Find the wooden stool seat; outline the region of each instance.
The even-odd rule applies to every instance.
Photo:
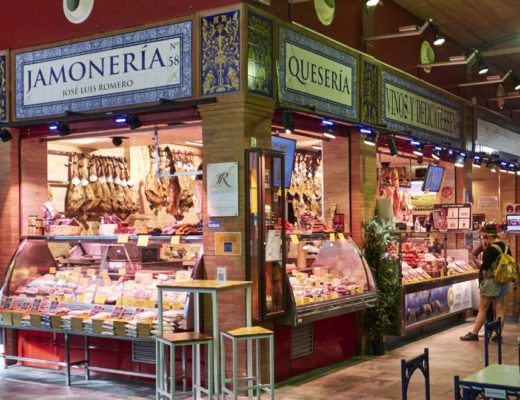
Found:
[[[269,330],[259,326],[254,326],[250,327],[245,327],[239,328],[232,330],[226,331],[227,334],[231,336],[239,338],[240,337],[259,336],[264,335],[268,335],[273,334],[273,332]]]
[[[179,332],[175,333],[166,333],[155,336],[159,339],[172,343],[176,343],[178,344],[188,342],[205,342],[213,339],[212,337],[198,332]]]

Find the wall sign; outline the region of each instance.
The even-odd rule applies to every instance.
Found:
[[[210,230],[217,230],[222,229],[222,220],[210,220],[208,221],[207,222],[207,229]]]
[[[435,143],[439,141],[439,134],[451,139],[453,143],[458,143],[460,139],[461,123],[461,104],[457,103],[423,87],[401,78],[386,71],[381,71],[381,89],[382,117],[388,128],[403,131],[413,127],[415,131],[420,132],[422,137]]]
[[[357,120],[357,73],[358,63],[356,57],[341,51],[310,38],[280,26],[279,31],[279,71],[278,75],[280,95],[280,100],[309,107],[313,106],[319,110]]]
[[[215,234],[215,255],[241,255],[241,232],[219,232]]]
[[[27,118],[58,114],[68,111],[83,111],[155,102],[162,98],[171,99],[192,97],[191,51],[192,21],[180,23],[51,48],[15,54],[16,76],[15,96],[16,100],[16,118]]]
[[[208,214],[210,217],[229,216],[238,216],[238,162],[228,162],[222,163],[208,164],[207,169],[207,200]]]
[[[520,154],[520,148],[519,137],[520,133],[502,127],[498,125],[482,119],[478,117],[477,124],[477,147],[485,147],[478,150],[489,152],[496,150],[514,155]],[[491,151],[485,148],[491,148]]]

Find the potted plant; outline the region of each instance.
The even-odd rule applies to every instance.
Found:
[[[374,218],[363,224],[364,236],[364,256],[373,273],[377,287],[378,297],[378,306],[367,310],[365,317],[365,326],[372,339],[373,354],[384,354],[385,336],[397,328],[400,322],[400,293],[399,260],[394,250],[398,239],[398,233],[393,221],[384,221]]]

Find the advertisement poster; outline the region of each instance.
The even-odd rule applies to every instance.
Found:
[[[215,255],[241,255],[241,232],[219,232],[215,234]]]
[[[280,261],[281,257],[280,255],[281,239],[281,230],[267,230],[266,233],[266,254],[265,258],[266,262]]]
[[[434,206],[437,201],[437,193],[433,192],[426,192],[422,191],[422,182],[418,181],[413,181],[409,190],[411,201],[415,211],[433,210]]]
[[[207,169],[207,201],[208,213],[210,217],[238,216],[238,162],[227,162],[223,163],[208,164]]]
[[[439,204],[435,205],[432,215],[433,215],[434,229],[442,231],[451,230],[467,230],[472,229],[472,207],[471,203],[466,203],[462,204]]]

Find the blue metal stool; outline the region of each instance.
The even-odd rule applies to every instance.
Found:
[[[235,400],[238,399],[238,391],[249,391],[256,390],[258,400],[260,399],[262,391],[270,393],[270,399],[274,400],[274,343],[273,332],[267,329],[257,326],[240,328],[224,332],[221,332],[221,381],[222,399],[226,400],[226,394],[232,395]],[[241,340],[246,340],[248,345],[247,357],[248,371],[248,376],[242,378],[238,378],[237,373],[237,342]],[[268,384],[261,384],[260,349],[260,342],[263,338],[269,340],[269,372],[270,376]],[[233,377],[230,379],[226,378],[226,367],[225,362],[226,358],[225,345],[225,338],[232,340],[232,347]],[[251,348],[253,339],[256,341],[256,370],[254,376],[252,369],[252,353]],[[238,382],[247,382],[247,386],[238,386]],[[229,383],[233,384],[229,390],[225,385]]]
[[[489,341],[493,332],[495,332],[497,338],[498,350],[498,364],[502,364],[502,356],[501,352],[502,348],[501,325],[501,318],[499,318],[491,323],[485,322],[484,326],[485,338],[485,366],[487,367],[489,364],[489,358],[488,349]]]
[[[206,394],[209,400],[213,398],[213,338],[198,332],[183,332],[181,333],[172,333],[157,335],[156,338],[156,400],[161,400],[164,398],[175,400],[175,381],[179,378],[183,378],[183,390],[185,391],[186,368],[185,351],[185,346],[192,346],[192,399],[200,399],[200,393]],[[207,345],[207,353],[208,360],[207,364],[208,374],[207,388],[202,387],[200,383],[200,353],[199,345]],[[176,378],[175,371],[175,347],[182,347],[182,375]],[[165,350],[169,346],[170,367],[168,372],[167,359]]]
[[[416,369],[420,369],[423,374],[425,378],[425,399],[430,400],[430,391],[429,368],[429,355],[428,348],[424,348],[424,353],[408,361],[402,359],[401,362],[402,393],[402,400],[407,400],[407,393],[408,385],[410,381],[412,376]]]

